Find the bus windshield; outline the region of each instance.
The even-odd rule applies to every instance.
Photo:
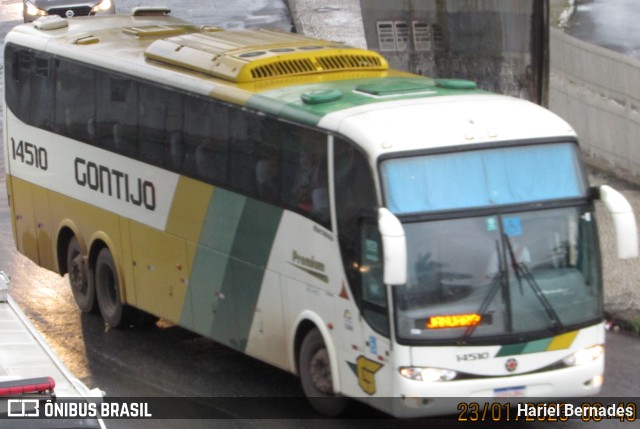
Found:
[[[385,160],[381,165],[386,202],[389,208],[403,220],[408,248],[408,280],[405,285],[393,288],[398,339],[410,341],[487,341],[501,337],[547,336],[598,320],[602,311],[602,293],[592,208],[586,201],[586,182],[579,165],[576,146],[568,142],[538,145],[468,151]],[[534,210],[522,212],[522,204],[534,203]]]
[[[571,207],[455,219],[405,223],[408,249],[408,283],[394,288],[398,337],[405,340],[475,340],[506,336],[543,335],[565,331],[578,325],[599,320],[601,313],[601,287],[594,224],[589,207]]]
[[[569,142],[549,144],[498,148],[390,159],[382,163],[381,172],[387,207],[397,215],[447,210],[459,210],[482,207],[558,199],[584,197],[586,192],[586,182],[581,172],[577,147]]]

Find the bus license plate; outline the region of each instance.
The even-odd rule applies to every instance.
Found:
[[[516,386],[518,387],[513,387],[497,389],[494,390],[494,397],[520,397],[525,396],[526,392],[526,386]]]

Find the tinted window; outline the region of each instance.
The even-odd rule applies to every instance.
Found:
[[[31,118],[31,102],[32,98],[31,87],[31,75],[35,59],[35,54],[28,50],[9,45],[5,52],[5,62],[6,72],[5,81],[6,99],[9,107],[14,114],[22,121],[29,123]]]
[[[258,159],[258,151],[263,131],[263,122],[262,118],[254,114],[241,110],[234,110],[230,117],[230,134],[231,139],[230,154],[230,168],[233,173],[230,178],[230,184],[233,188],[250,195],[256,193],[256,180],[255,171]]]
[[[138,88],[139,154],[141,159],[154,165],[178,171],[182,168],[184,160],[184,151],[182,143],[182,134],[184,110],[183,105],[183,96],[166,88],[144,83],[139,83]]]
[[[222,103],[211,99],[99,69],[63,58],[56,58],[9,45],[4,58],[7,66],[6,95],[8,104],[18,117],[32,125],[161,167],[303,214],[328,227],[330,223],[328,180],[327,135],[321,132],[277,120],[241,107]]]
[[[33,67],[33,71],[31,74],[31,90],[35,96],[31,97],[31,122],[37,127],[49,130],[54,130],[54,95],[53,72],[52,61],[50,57],[37,55],[34,60]]]
[[[374,210],[377,206],[375,187],[370,166],[365,155],[352,144],[337,138],[334,145],[335,160],[336,204],[336,210],[340,239],[346,261],[357,261],[356,244],[358,240],[359,221],[364,217],[376,216]]]
[[[96,99],[95,86],[95,70],[66,60],[56,60],[56,73],[57,77],[56,84],[55,120],[56,132],[82,142],[94,142],[96,135],[96,112],[95,103]]]
[[[365,318],[375,330],[385,335],[389,332],[386,291],[382,279],[382,257],[380,239],[377,229],[376,215],[377,200],[371,168],[365,155],[349,142],[336,138],[334,145],[336,212],[337,216],[339,241],[345,269],[353,295]]]
[[[98,134],[96,143],[106,149],[130,156],[135,156],[138,152],[138,103],[137,82],[130,78],[110,75],[105,72],[97,72],[97,130]],[[90,117],[89,121],[94,120]]]
[[[229,165],[228,146],[229,142],[228,125],[228,109],[216,104],[211,100],[187,95],[185,102],[184,117],[185,123],[182,135],[182,143],[185,156],[183,160],[183,171],[192,176],[217,185],[226,185],[228,181],[227,176]]]

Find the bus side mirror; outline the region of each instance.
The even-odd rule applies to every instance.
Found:
[[[612,217],[616,234],[618,257],[621,259],[626,259],[638,257],[638,234],[636,220],[630,204],[626,198],[619,192],[607,185],[601,185],[598,189],[599,198],[605,205]]]
[[[407,250],[406,239],[404,229],[398,218],[386,208],[380,208],[378,212],[378,225],[381,237],[384,257],[383,276],[383,280],[385,284],[394,285],[401,285],[406,283],[407,279]]]

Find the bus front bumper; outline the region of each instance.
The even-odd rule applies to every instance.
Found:
[[[395,416],[405,418],[450,415],[452,416],[473,410],[468,409],[470,405],[474,407],[478,404],[483,407],[485,403],[492,407],[516,407],[520,403],[535,403],[566,402],[582,397],[595,395],[600,392],[604,371],[604,356],[587,364],[555,370],[511,376],[434,382],[426,382],[407,379],[397,374],[397,393],[394,398],[370,398],[366,402]]]

